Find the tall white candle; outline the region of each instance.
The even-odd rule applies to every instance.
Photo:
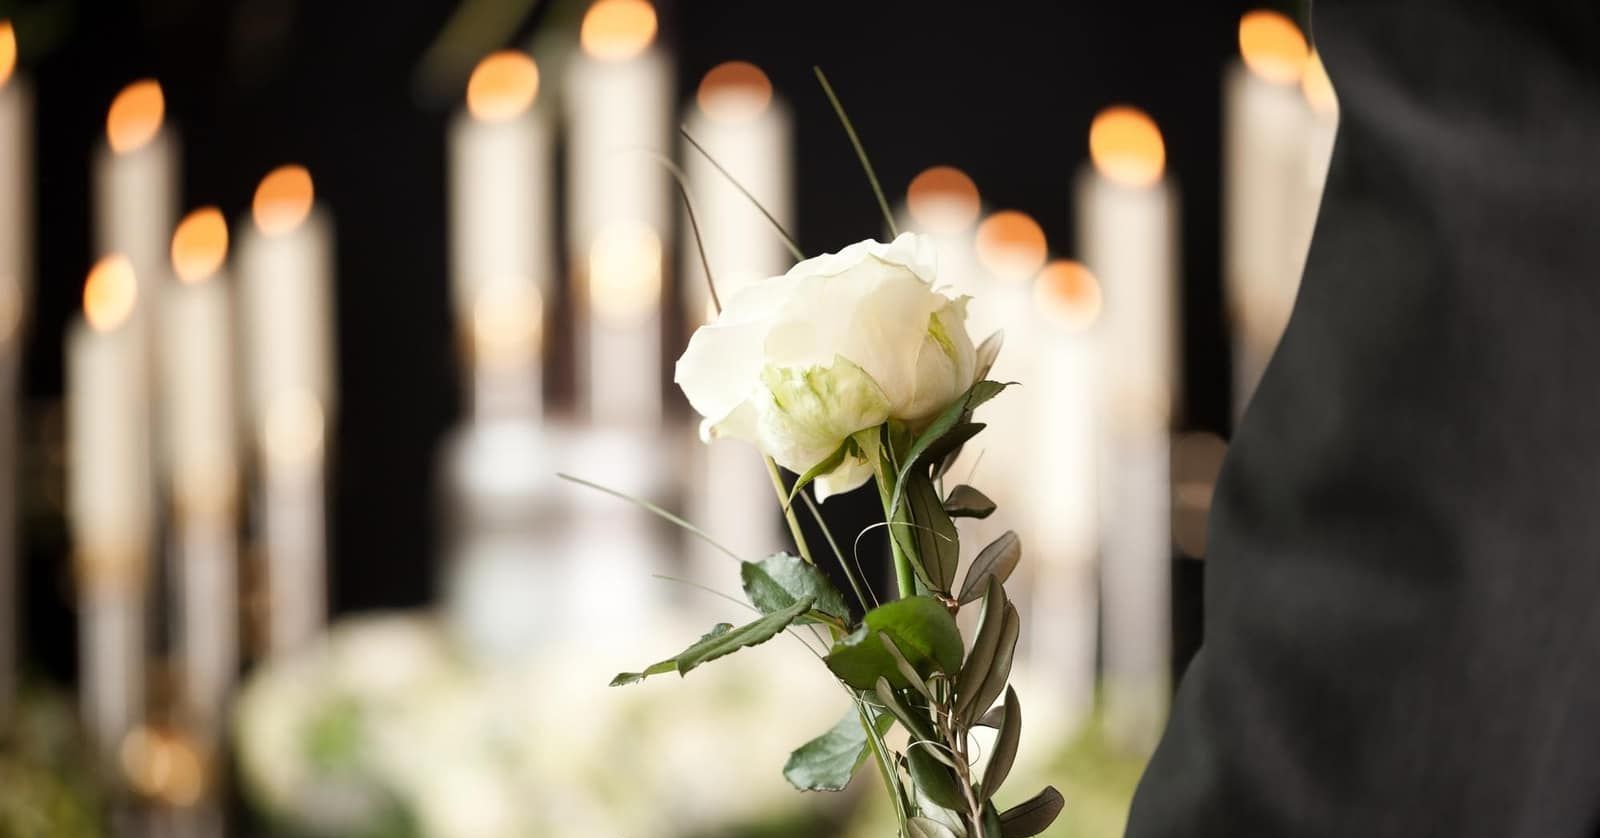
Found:
[[[664,51],[654,45],[657,24],[654,8],[645,0],[599,0],[586,12],[581,31],[582,51],[568,64],[566,99],[569,127],[569,248],[580,279],[578,330],[579,379],[586,389],[581,396],[589,418],[601,424],[655,428],[661,416],[661,359],[663,259],[670,216],[669,174],[656,157],[669,147],[672,67]]]
[[[757,66],[735,60],[716,66],[703,78],[685,122],[689,134],[790,233],[793,219],[791,121],[787,105],[774,94],[769,79]],[[724,304],[752,283],[784,273],[795,260],[771,222],[703,155],[685,146],[684,167],[718,296]],[[771,491],[769,474],[761,458],[746,445],[716,441],[691,448],[694,464],[690,516],[741,556],[758,557],[777,547],[781,513]],[[686,219],[679,225],[684,238],[679,247],[683,305],[690,328],[710,319],[713,307],[694,232]],[[719,588],[738,585],[738,566],[716,549],[696,541],[691,545],[695,580]]]
[[[120,253],[130,261],[139,280],[141,298],[153,302],[160,299],[159,290],[169,273],[167,254],[169,237],[175,223],[180,178],[179,145],[175,132],[165,124],[165,104],[162,89],[155,80],[147,79],[128,84],[114,99],[107,113],[106,136],[94,152],[94,243],[98,254]],[[133,313],[144,340],[149,341],[158,305],[141,306]]]
[[[238,619],[236,519],[238,488],[231,290],[221,273],[228,246],[227,223],[218,208],[204,208],[191,213],[180,223],[172,239],[172,264],[179,282],[164,289],[158,349],[162,384],[161,417],[167,481],[173,504],[174,579],[178,590],[175,643],[181,664],[184,702],[209,737],[217,736],[238,663]]]
[[[17,466],[16,452],[22,336],[32,274],[31,251],[33,185],[32,180],[32,107],[30,86],[16,74],[17,44],[12,23],[0,19],[0,724],[5,724],[14,703],[19,649],[18,591]]]
[[[1031,673],[1052,680],[1065,706],[1058,708],[1069,725],[1081,723],[1094,705],[1099,614],[1097,564],[1098,536],[1097,411],[1098,363],[1090,331],[1101,311],[1099,282],[1079,263],[1058,259],[1041,271],[1034,285],[1034,316],[1039,324],[1037,363],[1026,388],[1034,392],[1029,467],[1024,549],[1031,558],[1031,629],[1027,657]]]
[[[131,328],[138,298],[137,280],[129,260],[115,254],[101,259],[90,273],[84,292],[84,315],[69,326],[65,346],[67,369],[68,506],[80,594],[80,638],[81,698],[85,723],[100,758],[111,766],[124,737],[141,720],[144,702],[146,577],[148,552],[153,534],[146,367]]]
[[[1229,64],[1224,75],[1224,287],[1235,343],[1235,416],[1241,415],[1289,317],[1310,235],[1307,217],[1316,212],[1305,186],[1306,150],[1311,115],[1297,86],[1307,61],[1305,37],[1291,20],[1278,12],[1259,10],[1244,14],[1239,26],[1240,57]]]
[[[535,106],[540,76],[534,61],[521,51],[502,51],[486,57],[473,72],[468,82],[466,107],[451,123],[449,145],[452,300],[459,329],[471,360],[472,400],[475,415],[538,415],[541,403],[537,345],[523,345],[517,353],[504,340],[488,347],[509,328],[526,335],[540,335],[542,323],[512,323],[509,318],[542,317],[541,300],[548,298],[553,279],[553,141],[547,112]],[[478,323],[486,323],[491,331],[486,335]]]
[[[325,441],[335,413],[332,290],[332,225],[326,213],[315,203],[311,175],[300,166],[285,166],[267,174],[256,191],[251,221],[239,226],[239,270],[250,424],[259,450],[263,487],[260,509],[265,542],[270,648],[276,653],[296,648],[319,631],[326,620]]]
[[[1098,338],[1101,357],[1100,424],[1104,462],[1101,469],[1103,656],[1108,724],[1114,737],[1127,749],[1142,752],[1153,747],[1165,720],[1170,679],[1170,478],[1167,455],[1170,429],[1179,392],[1177,365],[1176,189],[1164,175],[1165,147],[1158,128],[1143,111],[1114,106],[1096,116],[1089,135],[1093,164],[1080,172],[1075,209],[1082,260],[1100,281],[1104,300]]]

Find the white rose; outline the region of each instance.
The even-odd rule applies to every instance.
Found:
[[[797,264],[784,275],[749,285],[728,302],[716,321],[697,330],[676,366],[675,379],[703,419],[702,437],[729,437],[751,441],[783,467],[801,474],[826,460],[853,436],[861,456],[846,456],[837,468],[816,480],[819,498],[856,488],[872,476],[878,441],[876,428],[891,418],[915,426],[932,418],[967,391],[998,349],[998,339],[985,342],[981,360],[965,327],[967,297],[951,297],[932,287],[936,277],[933,244],[925,237],[907,233],[887,244],[869,240]]]

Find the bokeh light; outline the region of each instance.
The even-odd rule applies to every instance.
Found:
[[[1101,111],[1093,120],[1090,130],[1090,154],[1096,170],[1109,180],[1125,186],[1147,187],[1159,182],[1164,172],[1166,152],[1162,136],[1155,122],[1144,111],[1128,106],[1114,106]]]
[[[119,254],[113,254],[102,258],[91,268],[84,287],[84,312],[86,320],[94,330],[102,332],[113,330],[127,320],[136,303],[138,292],[136,277],[132,264],[126,257]]]
[[[480,62],[469,77],[466,98],[469,113],[478,120],[492,122],[512,119],[526,112],[535,100],[539,89],[540,77],[538,67],[531,57],[520,51],[506,50],[491,54]]]
[[[165,105],[163,92],[158,82],[146,78],[128,85],[115,97],[108,111],[106,126],[108,144],[113,151],[120,154],[134,151],[147,145],[160,131],[164,118]]]
[[[907,190],[907,208],[914,222],[925,232],[938,233],[955,233],[969,229],[976,220],[981,210],[980,194],[975,182],[961,170],[951,166],[940,165],[924,170],[913,179]]]
[[[654,7],[645,0],[598,0],[586,13],[581,25],[580,42],[585,53],[595,58],[611,61],[627,60],[642,54],[653,42],[657,32],[657,17]]]
[[[1022,282],[1032,279],[1046,261],[1048,253],[1047,239],[1040,225],[1028,214],[1013,209],[993,213],[978,226],[976,248],[979,261],[994,277],[1010,282]]]
[[[756,119],[768,110],[773,96],[772,85],[766,74],[756,65],[743,61],[728,61],[714,67],[704,76],[698,88],[696,100],[700,110],[713,119],[722,122],[741,122]]]
[[[189,283],[202,281],[216,274],[226,259],[229,241],[227,223],[220,209],[213,207],[204,207],[191,212],[177,226],[171,242],[171,256],[174,272],[181,281]]]
[[[1238,33],[1240,53],[1247,67],[1260,77],[1279,84],[1292,84],[1298,81],[1305,70],[1309,52],[1306,38],[1297,25],[1284,14],[1267,10],[1256,10],[1245,14],[1240,21]]]
[[[279,235],[292,231],[302,223],[309,214],[314,202],[314,187],[309,171],[302,166],[292,164],[279,167],[264,177],[256,190],[252,205],[252,214],[257,227],[266,235]]]

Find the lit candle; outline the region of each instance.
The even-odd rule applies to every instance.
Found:
[[[579,272],[578,333],[579,378],[586,388],[581,398],[590,419],[600,424],[656,428],[662,415],[661,378],[662,292],[665,238],[671,213],[668,172],[654,156],[669,147],[672,71],[666,54],[654,45],[657,21],[654,8],[645,0],[597,0],[586,13],[581,29],[582,50],[567,67],[569,122],[569,227],[572,262]]]
[[[1288,320],[1310,236],[1308,216],[1315,218],[1315,205],[1307,209],[1306,162],[1309,116],[1305,100],[1297,86],[1307,62],[1305,37],[1290,19],[1276,12],[1262,10],[1245,13],[1239,24],[1240,57],[1229,64],[1224,75],[1225,124],[1224,159],[1224,287],[1235,340],[1235,416],[1241,415]]]
[[[1032,382],[1038,361],[1038,338],[1032,284],[1048,257],[1048,242],[1040,225],[1030,215],[1012,209],[989,214],[976,230],[975,251],[982,282],[969,307],[969,332],[980,341],[995,331],[1004,331],[1004,344],[989,377],[998,381]],[[998,432],[993,439],[1035,439],[1046,430],[1038,423],[1034,392],[1028,386],[1007,392],[983,408],[983,420]],[[975,466],[980,453],[990,476],[1025,473],[1031,456],[1029,445],[985,445],[972,455]],[[993,479],[986,482],[979,478],[986,492],[1000,505],[1010,507],[1027,503],[1026,489],[1009,481]],[[1001,519],[993,518],[972,527],[987,540],[1003,531]],[[965,480],[964,464],[958,464],[957,476]]]
[[[165,102],[161,87],[155,80],[147,79],[128,84],[114,99],[107,113],[106,136],[94,153],[94,240],[97,254],[121,253],[131,262],[140,283],[141,298],[152,301],[160,299],[157,289],[164,283],[169,271],[167,255],[169,237],[175,223],[179,180],[179,143],[174,131],[165,125]],[[158,315],[154,305],[140,307],[134,313],[136,328],[147,336],[155,326],[146,322]]]
[[[791,121],[787,105],[774,94],[769,79],[756,65],[732,60],[714,67],[702,80],[687,117],[687,132],[790,233],[793,218]],[[724,305],[749,284],[783,274],[795,260],[769,221],[702,154],[686,150],[685,169],[718,295]],[[690,516],[739,555],[758,557],[774,550],[782,512],[772,499],[769,475],[763,462],[748,446],[724,440],[695,446]],[[713,308],[704,271],[690,225],[686,221],[679,225],[685,239],[679,248],[684,306],[691,329],[710,319]],[[696,542],[691,547],[696,580],[718,588],[738,584],[738,566],[713,547]]]
[[[1098,643],[1097,512],[1097,466],[1098,442],[1096,416],[1097,360],[1089,331],[1101,312],[1101,291],[1095,277],[1079,263],[1060,259],[1047,265],[1034,283],[1034,317],[1038,320],[1037,365],[1026,387],[1035,393],[1033,416],[1037,425],[1031,437],[1028,487],[1024,547],[1032,562],[1031,640],[1028,653],[1029,671],[1053,680],[1065,705],[1060,708],[1067,724],[1081,723],[1093,707]]]
[[[176,227],[171,246],[172,269],[179,281],[163,290],[159,348],[163,450],[174,512],[175,580],[179,595],[176,644],[181,666],[185,703],[209,735],[217,735],[237,665],[237,549],[235,528],[238,490],[231,292],[221,272],[228,248],[227,223],[218,208],[204,208],[191,213]]]
[[[1095,116],[1090,133],[1091,166],[1080,173],[1075,210],[1083,262],[1100,281],[1104,301],[1099,325],[1101,465],[1103,662],[1109,731],[1124,748],[1141,753],[1153,747],[1165,721],[1170,677],[1170,601],[1171,571],[1169,433],[1179,392],[1177,371],[1176,266],[1177,218],[1175,187],[1164,177],[1165,146],[1157,126],[1141,110],[1114,106]]]
[[[0,19],[0,726],[7,721],[14,700],[18,660],[18,603],[17,580],[18,559],[16,438],[18,417],[21,338],[32,270],[31,262],[32,200],[33,196],[31,92],[25,81],[16,74],[17,44],[12,23]]]
[[[315,203],[312,180],[305,168],[290,165],[274,170],[263,179],[254,196],[251,222],[239,226],[239,269],[249,420],[257,444],[264,484],[260,509],[265,545],[270,649],[275,653],[294,649],[319,632],[326,619],[325,439],[335,413],[332,299],[332,225],[326,213]]]
[[[69,326],[65,346],[67,370],[68,509],[79,588],[81,696],[85,725],[101,758],[112,763],[125,735],[142,719],[145,683],[145,611],[148,553],[153,532],[146,369],[132,325],[138,298],[137,278],[128,259],[113,254],[96,263],[84,288],[84,315]]]
[[[540,77],[533,59],[517,50],[488,55],[475,69],[468,82],[466,107],[452,122],[450,133],[451,243],[452,300],[461,335],[470,341],[473,411],[477,416],[540,413],[539,346],[532,338],[542,333],[542,322],[528,322],[528,317],[543,317],[542,300],[548,297],[554,271],[552,232],[553,228],[552,137],[547,113],[535,106]]]
[[[968,310],[968,329],[980,338],[1000,328],[993,313],[984,308],[990,301],[985,269],[980,265],[975,244],[975,226],[982,209],[979,191],[972,179],[960,169],[945,164],[926,169],[913,178],[907,189],[904,205],[896,214],[898,227],[928,236],[932,240],[938,259],[941,283],[947,284],[952,292],[973,297]]]

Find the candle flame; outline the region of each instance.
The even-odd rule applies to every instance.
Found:
[[[589,270],[589,303],[597,317],[614,324],[631,324],[639,322],[655,309],[660,297],[662,244],[655,231],[642,224],[621,224],[604,229],[596,237],[590,249]]]
[[[314,202],[314,186],[308,170],[302,166],[290,164],[275,169],[263,178],[254,195],[252,213],[256,225],[266,236],[279,235],[290,232],[300,225],[309,214]]]
[[[189,213],[177,226],[171,242],[171,257],[175,274],[184,283],[199,283],[216,274],[226,259],[229,241],[227,224],[221,211],[215,207],[204,207]]]
[[[13,25],[10,20],[0,19],[0,88],[4,87],[13,74],[17,61],[17,43]]]
[[[542,337],[543,317],[543,302],[539,290],[529,282],[508,278],[488,283],[478,291],[473,306],[473,333],[475,353],[479,360],[492,364],[503,363],[513,364],[531,359],[537,356]]]
[[[159,799],[172,806],[181,808],[194,805],[199,799],[204,787],[204,767],[196,745],[186,737],[147,726],[140,726],[129,733],[120,745],[120,760],[129,784],[146,796]]]
[[[113,152],[120,154],[135,151],[149,143],[160,131],[164,118],[165,105],[163,92],[158,82],[152,79],[144,79],[130,84],[117,94],[108,111],[106,126],[108,143]]]
[[[980,196],[977,186],[971,178],[959,169],[941,165],[924,170],[913,179],[907,190],[907,206],[913,221],[926,232],[955,233],[966,230],[975,222],[980,211]]]
[[[1127,106],[1114,106],[1101,111],[1092,121],[1089,141],[1091,157],[1097,171],[1112,181],[1126,186],[1149,187],[1161,179],[1165,164],[1165,147],[1159,128],[1149,116],[1139,109]]]
[[[1336,93],[1326,69],[1317,52],[1312,51],[1305,72],[1301,79],[1302,91],[1313,110],[1320,114],[1329,115],[1337,113],[1338,105]]]
[[[585,53],[595,58],[611,61],[627,60],[638,56],[650,46],[656,36],[658,23],[655,8],[645,0],[597,0],[585,14],[580,31],[580,42]]]
[[[107,332],[116,328],[128,319],[136,303],[138,291],[135,273],[131,263],[126,257],[119,254],[113,254],[102,258],[90,269],[84,288],[84,315],[90,327],[98,332]]]
[[[469,78],[466,96],[468,111],[477,120],[491,122],[510,120],[523,114],[533,103],[538,93],[540,78],[538,67],[531,57],[518,50],[503,50],[485,57],[476,67]]]
[[[1101,310],[1103,301],[1100,285],[1092,273],[1080,262],[1063,259],[1050,262],[1039,274],[1034,289],[1036,304],[1048,319],[1072,332],[1084,331],[1095,322]]]
[[[1020,211],[1008,210],[995,213],[984,220],[979,226],[976,238],[976,250],[979,261],[995,277],[1012,282],[1025,282],[1032,278],[1045,263],[1048,251],[1047,239],[1040,225],[1030,216]]]
[[[1247,67],[1255,74],[1269,81],[1280,84],[1295,84],[1305,70],[1309,52],[1306,38],[1297,25],[1284,14],[1267,10],[1257,10],[1246,13],[1240,21],[1238,34],[1240,53]]]
[[[262,428],[262,438],[265,454],[270,461],[283,465],[302,465],[313,462],[323,451],[325,416],[322,404],[312,393],[301,388],[282,393],[267,406]]]
[[[732,123],[754,120],[766,112],[772,100],[773,90],[768,76],[756,65],[743,61],[728,61],[714,67],[703,77],[697,92],[697,102],[702,112],[716,121]]]

